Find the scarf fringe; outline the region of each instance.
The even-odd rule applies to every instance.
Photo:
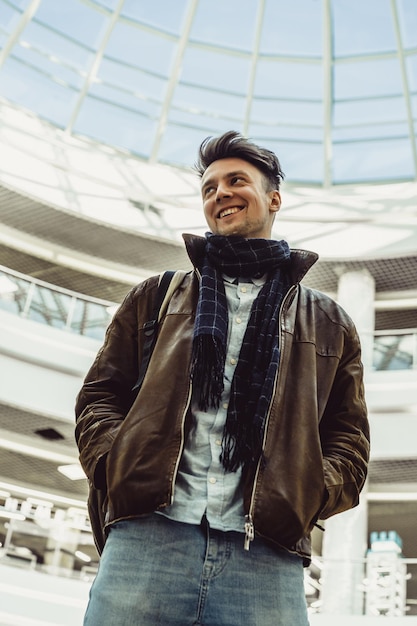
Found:
[[[224,387],[224,377],[225,347],[222,342],[217,339],[207,335],[201,335],[195,338],[194,347],[194,359],[192,369],[192,378],[194,390],[197,390],[197,400],[199,409],[206,412],[209,407],[214,408],[219,408],[221,395]]]
[[[230,420],[224,430],[222,444],[222,451],[220,456],[220,460],[226,471],[232,472],[236,472],[241,465],[248,467],[252,463],[256,463],[262,453],[262,447],[259,431],[255,431],[252,425],[250,428],[251,434],[249,437],[246,425],[242,422],[235,422],[233,432],[230,432]]]

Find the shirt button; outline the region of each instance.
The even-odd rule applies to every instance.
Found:
[[[230,363],[231,365],[235,365],[236,363],[236,359],[232,357],[231,359],[230,357]]]
[[[219,439],[218,438],[215,442],[215,443],[217,446],[221,446],[222,441]]]
[[[225,410],[226,409],[228,408],[228,403],[226,402],[224,402],[222,406]]]
[[[212,477],[211,478],[210,476],[209,481],[211,484],[215,484],[217,482],[216,478]]]
[[[239,324],[242,322],[241,318],[239,317],[236,318],[236,323]]]
[[[241,289],[240,289],[242,293],[246,293],[247,292],[247,288],[244,286],[242,286]]]

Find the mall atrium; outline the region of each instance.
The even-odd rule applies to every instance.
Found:
[[[205,234],[198,179],[193,167],[201,140],[234,129],[277,153],[286,176],[274,236],[288,241],[291,247],[317,251],[320,259],[302,282],[335,297],[354,319],[361,337],[372,441],[369,474],[359,507],[324,522],[325,532],[313,531],[313,562],[304,575],[311,626],[375,624],[417,625],[417,0],[82,0],[0,0],[0,626],[80,626],[98,561],[86,510],[87,482],[79,464],[74,437],[74,400],[113,314],[129,289],[145,278],[168,269],[191,270],[181,233]]]

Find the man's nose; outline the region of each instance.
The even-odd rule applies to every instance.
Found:
[[[219,183],[216,190],[216,202],[221,202],[222,199],[230,197],[232,193],[227,184],[223,183]]]

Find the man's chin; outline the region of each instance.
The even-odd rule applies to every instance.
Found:
[[[240,236],[247,237],[246,233],[247,229],[243,227],[238,225],[232,224],[227,225],[227,224],[221,225],[223,224],[218,224],[216,230],[215,234],[223,236]]]

